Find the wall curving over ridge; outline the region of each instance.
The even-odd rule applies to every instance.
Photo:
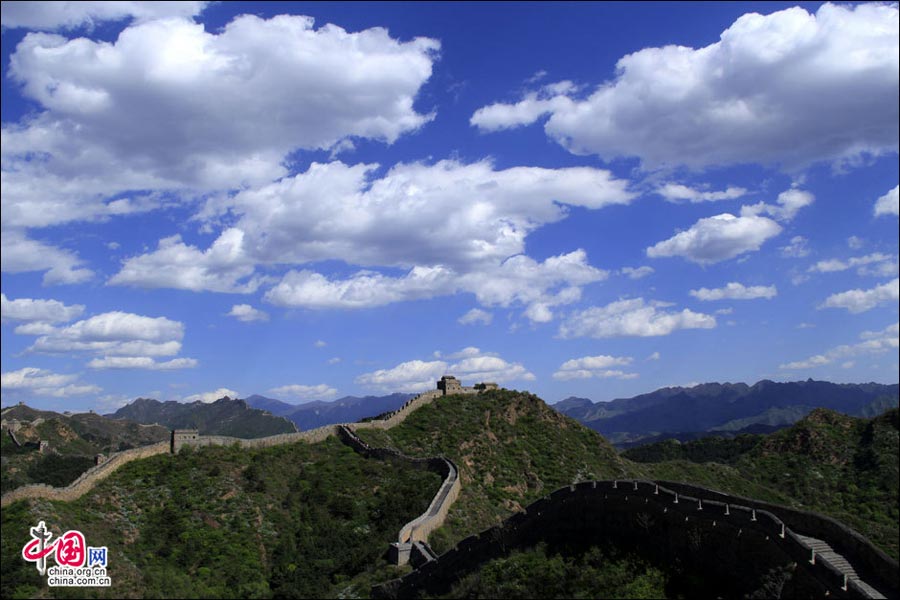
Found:
[[[626,545],[635,544],[658,554],[657,559],[687,563],[694,559],[699,569],[732,589],[715,591],[724,595],[787,595],[868,598],[897,597],[898,589],[883,580],[857,581],[815,552],[804,537],[790,528],[777,514],[781,507],[770,505],[771,510],[743,505],[742,499],[721,494],[715,499],[708,497],[709,490],[683,485],[677,491],[653,481],[628,480],[585,482],[562,488],[535,502],[497,526],[463,540],[452,549],[402,578],[374,587],[371,594],[376,597],[414,597],[419,594],[437,595],[447,593],[456,582],[488,561],[506,555],[510,549],[531,547],[542,541],[561,543],[588,543],[610,538]],[[791,577],[773,583],[771,573],[789,573]],[[898,564],[887,557],[882,569],[896,569]],[[823,532],[814,530],[801,532],[812,537]]]

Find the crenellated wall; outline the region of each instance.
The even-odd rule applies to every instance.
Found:
[[[755,583],[747,574],[755,574],[761,582],[777,569],[794,568],[791,593],[803,596],[822,596],[867,598],[880,596],[869,587],[856,582],[820,556],[772,511],[741,504],[743,499],[720,494],[716,500],[706,497],[708,490],[682,485],[678,492],[655,482],[630,480],[586,482],[560,489],[528,506],[524,512],[515,514],[500,525],[463,540],[452,549],[402,578],[372,588],[373,597],[413,597],[419,594],[437,595],[447,593],[454,583],[489,560],[503,556],[511,549],[531,547],[541,541],[572,542],[595,542],[611,535],[626,543],[645,536],[644,548],[650,547],[672,561],[690,561],[692,557],[703,556],[698,565],[711,574],[718,572],[722,580],[735,586],[731,593],[739,595],[749,594],[780,595],[781,589],[751,589]],[[895,587],[880,588],[889,597],[897,597],[899,590]],[[884,569],[897,569],[897,562],[888,560]],[[824,532],[803,530],[803,534],[814,537]],[[709,545],[712,550],[702,555],[703,544]],[[694,489],[698,494],[685,494]]]
[[[452,461],[444,457],[419,458],[409,457],[394,449],[386,448],[374,448],[358,437],[351,427],[341,425],[338,432],[342,440],[356,451],[365,456],[386,460],[402,460],[438,473],[444,478],[441,486],[426,511],[416,518],[403,526],[398,534],[398,545],[412,545],[419,542],[425,543],[430,533],[441,526],[445,520],[450,507],[458,496],[461,485],[458,469]],[[430,556],[433,552],[426,546],[424,550],[420,549],[420,553]],[[402,565],[406,560],[401,556],[397,561]]]
[[[42,484],[33,484],[20,487],[4,494],[0,503],[4,507],[18,500],[29,498],[41,498],[59,501],[71,501],[79,498],[121,466],[135,460],[170,452],[170,443],[163,441],[155,444],[131,449],[111,454],[106,461],[87,470],[68,486],[60,488]]]
[[[70,485],[62,488],[41,484],[26,485],[6,493],[0,499],[0,506],[4,507],[18,500],[29,498],[40,498],[69,501],[76,500],[89,491],[93,486],[116,470],[121,465],[136,459],[169,452],[177,453],[185,446],[198,447],[216,445],[238,445],[243,448],[259,448],[304,441],[308,443],[318,443],[337,433],[339,425],[327,425],[314,429],[300,432],[281,434],[261,438],[247,439],[214,435],[184,435],[186,431],[180,430],[174,434],[169,442],[163,442],[112,454],[105,462],[88,470]],[[440,389],[423,393],[408,401],[399,409],[390,413],[382,419],[352,424],[353,428],[367,428],[388,429],[401,423],[413,412],[420,407],[430,403],[444,394]]]

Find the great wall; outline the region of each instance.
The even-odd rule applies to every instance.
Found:
[[[235,445],[246,448],[259,448],[303,441],[314,444],[334,435],[366,458],[402,461],[440,473],[444,480],[426,512],[402,527],[388,554],[396,564],[412,563],[414,570],[403,577],[372,587],[372,595],[385,598],[407,597],[418,593],[437,594],[449,592],[452,585],[487,561],[542,541],[596,539],[616,535],[625,541],[650,536],[656,546],[683,560],[704,543],[719,550],[717,560],[730,575],[735,560],[746,570],[792,566],[794,584],[806,595],[864,598],[899,598],[898,563],[847,526],[821,515],[734,496],[682,483],[634,480],[592,481],[566,486],[538,500],[496,526],[459,542],[456,546],[438,557],[427,544],[429,534],[442,525],[461,488],[458,467],[446,457],[417,458],[406,456],[394,449],[371,447],[354,433],[361,429],[389,429],[403,422],[412,412],[444,395],[480,393],[497,387],[495,383],[463,388],[453,376],[445,376],[437,384],[438,389],[420,394],[395,411],[362,422],[330,425],[307,431],[253,439],[201,435],[195,430],[173,430],[170,441],[115,453],[64,488],[29,484],[2,495],[2,507],[27,497],[70,502],[82,496],[117,469],[130,461],[166,453],[177,454],[184,446]],[[773,596],[774,589],[750,590]]]

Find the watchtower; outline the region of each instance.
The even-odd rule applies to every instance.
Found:
[[[462,386],[459,381],[455,376],[445,375],[437,383],[437,388],[443,391],[443,395],[459,394],[463,392]]]
[[[182,446],[191,444],[199,438],[199,431],[196,429],[173,429],[171,433],[170,450],[171,454],[176,454]]]

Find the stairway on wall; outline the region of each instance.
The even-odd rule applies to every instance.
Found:
[[[848,579],[853,581],[868,594],[870,598],[877,599],[886,599],[885,595],[861,579],[852,565],[844,556],[836,552],[826,541],[816,538],[803,535],[798,533],[797,535],[804,543],[815,551],[816,560],[820,559],[824,560],[846,575]]]

